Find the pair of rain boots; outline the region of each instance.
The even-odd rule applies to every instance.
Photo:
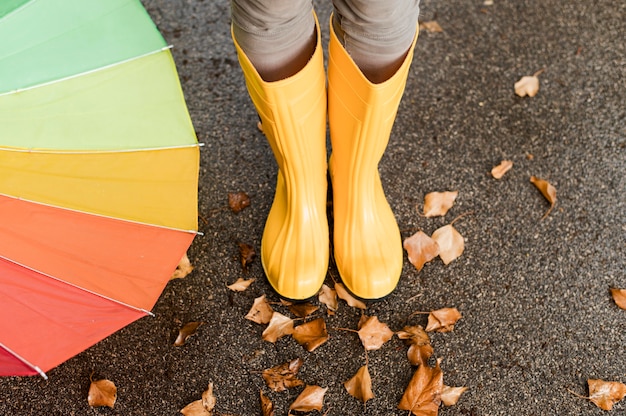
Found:
[[[348,290],[361,299],[380,299],[391,293],[398,283],[402,268],[403,256],[401,237],[394,215],[385,197],[378,171],[378,164],[386,148],[411,63],[416,37],[400,68],[391,78],[380,84],[373,84],[362,73],[343,47],[333,30],[331,17],[327,93],[319,26],[316,19],[317,43],[312,57],[300,71],[291,77],[273,82],[264,81],[233,37],[249,94],[261,119],[262,127],[278,164],[276,192],[263,233],[261,248],[262,263],[269,282],[280,296],[292,300],[303,300],[315,296],[323,284],[328,269],[329,251],[329,232],[326,214],[327,179],[326,144],[326,118],[328,113],[332,150],[329,166],[333,192],[334,244],[334,258],[343,282]]]

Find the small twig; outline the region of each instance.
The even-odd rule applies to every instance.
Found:
[[[334,327],[330,327],[330,329],[335,330],[342,331],[346,331],[351,332],[358,333],[358,331],[353,329],[348,328]]]
[[[587,400],[592,400],[589,397],[583,396],[573,391],[568,388],[566,388],[567,391],[579,398]]]
[[[541,69],[533,74],[533,76],[537,77],[543,73],[546,69],[545,67]]]
[[[468,212],[461,214],[454,219],[449,225],[453,225],[456,221],[468,215],[474,214],[474,211],[468,211]]]

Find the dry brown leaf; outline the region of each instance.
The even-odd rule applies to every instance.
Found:
[[[291,312],[295,315],[300,318],[304,318],[319,310],[319,306],[314,305],[309,302],[303,303],[297,303],[295,304],[281,299],[283,305],[287,306]]]
[[[241,263],[243,268],[246,269],[248,265],[252,262],[256,254],[254,247],[248,244],[239,242],[241,243],[238,243],[240,254]]]
[[[417,269],[419,271],[423,268],[424,264],[430,261],[439,255],[440,249],[438,243],[422,231],[419,231],[410,237],[404,240],[403,245],[404,249],[407,251],[408,259]]]
[[[273,404],[269,398],[260,390],[260,397],[262,413],[262,416],[274,416],[274,409]]]
[[[281,392],[293,387],[297,387],[303,385],[303,381],[297,378],[296,375],[303,364],[303,360],[301,358],[297,358],[289,362],[264,370],[262,376],[269,388],[277,392]]]
[[[250,320],[259,324],[268,324],[270,321],[274,312],[264,294],[254,300],[253,305],[245,317],[246,319]]]
[[[308,351],[311,352],[321,345],[325,343],[329,338],[325,322],[323,318],[319,318],[295,327],[292,337]]]
[[[496,179],[501,179],[507,171],[508,172],[513,166],[513,162],[509,160],[503,160],[499,165],[494,167],[491,171],[491,175]]]
[[[353,297],[347,290],[344,285],[340,283],[335,283],[335,289],[337,296],[347,302],[349,306],[364,310],[364,309],[368,308],[365,303]]]
[[[435,368],[424,365],[420,365],[415,372],[404,393],[398,408],[402,410],[407,410],[411,412],[416,416],[436,416],[438,413],[438,409],[441,402],[441,395],[443,387],[443,374],[439,365],[441,360],[438,360]]]
[[[451,406],[456,405],[461,395],[469,388],[465,387],[452,387],[444,385],[441,396],[442,403],[446,406]]]
[[[207,411],[212,412],[215,407],[216,403],[216,399],[213,393],[213,384],[211,381],[208,385],[207,389],[203,392],[202,397],[202,402],[203,406]]]
[[[204,322],[189,322],[184,325],[179,331],[179,333],[174,343],[174,346],[180,346],[184,345],[188,338],[196,334],[197,330]]]
[[[425,195],[423,213],[425,217],[445,216],[448,211],[453,205],[455,200],[458,195],[458,191],[447,191],[445,192],[432,192]]]
[[[292,334],[294,330],[293,324],[293,320],[277,312],[274,312],[267,328],[263,331],[262,336],[263,340],[274,343],[278,339],[286,335]]]
[[[610,382],[597,379],[588,379],[589,391],[589,399],[600,408],[604,410],[611,410],[614,404],[620,401],[626,396],[626,385],[619,382]]]
[[[611,288],[611,293],[614,300],[618,307],[622,309],[626,310],[626,289],[623,289]]]
[[[430,312],[428,318],[428,322],[427,326],[425,330],[428,332],[451,332],[454,328],[455,323],[462,318],[461,313],[455,308],[444,308]]]
[[[383,344],[390,340],[393,336],[394,332],[390,330],[386,324],[380,322],[376,316],[368,317],[360,327],[358,334],[363,346],[367,350],[377,350],[381,348]]]
[[[514,89],[516,94],[521,97],[529,96],[530,97],[534,97],[539,90],[540,83],[539,82],[539,78],[535,75],[531,76],[524,76],[518,81],[514,85]]]
[[[192,272],[194,268],[191,264],[189,259],[187,253],[185,253],[179,262],[176,269],[170,278],[172,280],[186,277],[190,273]]]
[[[425,22],[421,22],[419,23],[420,29],[426,30],[427,32],[434,33],[439,33],[443,32],[443,30],[439,24],[435,21],[429,21]]]
[[[91,382],[87,398],[89,406],[94,407],[99,407],[106,406],[113,408],[115,404],[117,396],[117,389],[114,383],[109,380],[104,379],[96,381],[91,380]]]
[[[428,335],[425,331],[422,326],[405,326],[403,330],[397,332],[398,337],[405,340],[409,345],[407,356],[411,364],[415,366],[426,364],[429,359],[433,355],[434,350],[430,343],[430,339]]]
[[[373,393],[371,388],[372,384],[371,379],[367,366],[362,366],[352,378],[344,383],[344,386],[350,395],[351,395],[365,404],[369,400],[375,397]]]
[[[542,194],[546,200],[550,203],[550,208],[546,212],[542,218],[542,219],[548,216],[554,207],[557,199],[556,194],[556,188],[545,180],[538,178],[534,176],[531,176],[530,180]]]
[[[233,212],[238,213],[245,208],[250,206],[251,204],[250,198],[248,196],[245,192],[239,192],[235,193],[228,193],[228,203],[230,208]]]
[[[307,385],[300,395],[296,399],[290,406],[288,410],[307,412],[315,410],[321,411],[323,404],[324,396],[328,388],[324,388],[316,386]]]
[[[203,405],[202,400],[197,400],[185,406],[182,410],[181,408],[180,412],[185,416],[212,416],[212,412],[207,411]]]
[[[333,314],[337,310],[338,306],[337,292],[335,290],[324,284],[321,289],[318,296],[319,300],[322,304],[326,305],[327,309],[329,315]]]
[[[232,284],[227,286],[228,289],[238,292],[245,291],[255,280],[254,278],[246,280],[247,279],[239,278],[237,281]]]
[[[436,241],[440,249],[439,256],[446,265],[448,264],[460,256],[464,250],[464,237],[450,224],[449,224],[436,230],[432,235],[432,239]]]

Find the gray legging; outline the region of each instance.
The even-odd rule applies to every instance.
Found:
[[[338,37],[357,65],[364,71],[375,70],[386,67],[404,56],[412,42],[415,35],[419,11],[419,0],[333,0],[334,10],[333,26]],[[314,21],[312,12],[313,6],[311,0],[231,0],[233,29],[234,35],[241,48],[260,72],[269,72],[277,70],[291,62],[309,46],[313,33]]]

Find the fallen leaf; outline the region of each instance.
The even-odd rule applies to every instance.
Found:
[[[337,292],[335,290],[324,284],[321,289],[318,296],[320,302],[326,306],[329,314],[333,314],[338,308]]]
[[[273,404],[269,398],[260,390],[260,397],[262,413],[262,416],[274,416],[274,409]]]
[[[319,306],[314,305],[309,302],[301,303],[294,303],[281,299],[281,303],[289,308],[290,311],[295,315],[300,318],[304,318],[319,310]]]
[[[242,267],[246,269],[248,265],[252,262],[256,254],[254,247],[245,243],[238,243],[239,248]]]
[[[268,324],[270,321],[274,312],[264,294],[254,300],[253,305],[245,317],[246,319],[250,320],[259,324]]]
[[[604,410],[611,410],[614,404],[620,401],[626,396],[626,385],[619,382],[610,382],[597,379],[588,379],[589,391],[589,399],[600,408]]]
[[[409,344],[409,348],[407,353],[407,357],[412,365],[416,366],[426,364],[434,352],[434,350],[430,343],[430,338],[422,326],[405,326],[402,330],[397,332],[398,337]]]
[[[428,322],[427,326],[425,330],[428,332],[451,332],[454,328],[455,323],[462,318],[461,313],[455,308],[444,308],[430,312],[428,318]]]
[[[546,181],[531,175],[530,182],[534,184],[541,193],[550,204],[550,208],[546,212],[542,218],[542,219],[548,216],[554,207],[557,199],[556,195],[556,191],[555,187]]]
[[[377,350],[381,348],[383,344],[390,340],[393,336],[394,332],[390,330],[386,324],[380,322],[376,316],[368,317],[360,327],[358,334],[363,346],[367,350]]]
[[[255,280],[254,278],[246,280],[247,279],[239,278],[237,281],[232,284],[227,286],[228,289],[238,292],[245,291]]]
[[[375,397],[372,391],[371,386],[372,384],[370,375],[367,366],[362,366],[352,378],[344,383],[344,386],[349,394],[364,403],[371,399]]]
[[[184,345],[188,338],[196,334],[197,330],[204,322],[189,322],[184,325],[179,331],[179,333],[174,343],[174,346],[180,346]]]
[[[444,216],[453,205],[455,200],[458,195],[458,191],[447,191],[445,192],[432,192],[425,195],[423,213],[425,217],[429,217]]]
[[[194,268],[191,264],[189,259],[187,253],[185,253],[178,264],[176,269],[170,278],[172,280],[186,277],[190,273],[192,272]]]
[[[117,396],[117,389],[114,383],[109,380],[104,379],[96,381],[91,380],[91,382],[87,398],[89,406],[94,407],[99,407],[106,406],[113,408],[115,404]]]
[[[303,364],[303,360],[299,357],[288,362],[263,371],[262,376],[269,388],[277,392],[285,391],[290,388],[301,386],[305,383],[296,377],[296,375]]]
[[[251,205],[250,199],[245,192],[240,192],[236,193],[228,193],[228,203],[230,208],[233,212],[238,213],[247,207]]]
[[[365,303],[353,297],[341,283],[335,283],[335,290],[339,298],[347,302],[349,306],[364,310],[368,307],[365,304]]]
[[[521,97],[529,96],[530,97],[534,97],[539,90],[539,78],[535,75],[531,76],[524,76],[518,81],[514,85],[514,89],[516,94]]]
[[[446,406],[452,406],[456,404],[460,398],[460,396],[469,388],[465,387],[452,387],[444,385],[441,396],[442,403]]]
[[[207,389],[203,392],[202,397],[202,402],[203,406],[207,411],[212,412],[216,404],[216,399],[213,393],[213,384],[214,383],[210,382]]]
[[[185,406],[182,410],[181,408],[180,412],[185,416],[212,416],[212,412],[207,411],[203,405],[202,400],[197,400]]]
[[[432,239],[436,241],[440,249],[439,256],[446,265],[448,264],[460,256],[464,250],[464,239],[460,233],[450,224],[449,224],[436,230],[432,235]]]
[[[292,337],[308,351],[311,352],[321,345],[325,343],[329,338],[325,322],[323,318],[319,318],[295,327]]]
[[[425,22],[421,22],[419,23],[420,29],[426,30],[427,32],[432,33],[439,33],[443,32],[443,30],[439,24],[435,21],[429,21]]]
[[[408,259],[417,269],[419,271],[423,268],[424,264],[430,261],[439,255],[440,249],[438,243],[422,231],[419,231],[410,237],[404,240],[403,245],[404,249],[407,251]]]
[[[293,324],[293,320],[277,312],[273,312],[273,314],[268,326],[263,332],[262,335],[263,340],[274,343],[278,339],[286,335],[292,334],[294,330]]]
[[[501,179],[507,171],[508,172],[513,166],[513,162],[509,160],[503,160],[499,165],[494,167],[491,171],[491,175],[496,179]]]
[[[440,368],[440,359],[434,368],[424,365],[420,365],[414,374],[402,397],[398,408],[402,410],[407,410],[411,412],[416,416],[436,416],[438,413],[438,409],[441,402],[441,395],[443,387],[443,374]]]
[[[492,1],[494,0],[485,0],[483,3],[483,5],[488,6],[492,6],[494,2]]]
[[[626,310],[626,289],[623,289],[611,288],[611,293],[614,300],[618,307],[622,309]]]
[[[328,388],[324,388],[316,386],[307,385],[305,388],[291,405],[290,404],[289,410],[307,412],[315,410],[321,411],[323,404],[324,396]]]

